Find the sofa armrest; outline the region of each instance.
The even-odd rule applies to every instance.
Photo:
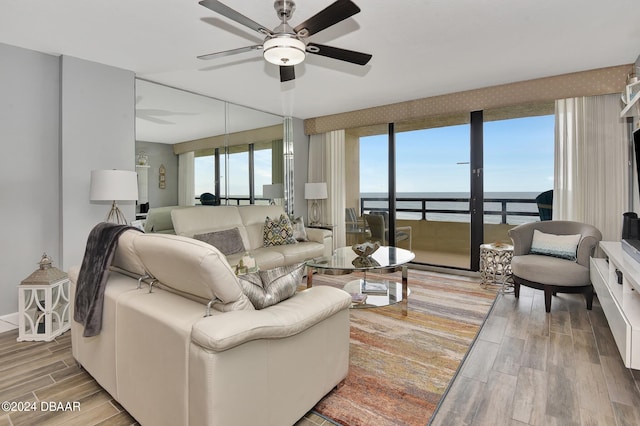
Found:
[[[320,243],[324,245],[324,249],[323,256],[328,257],[332,255],[333,249],[333,234],[331,230],[324,229],[320,228],[310,228],[306,227],[305,229],[306,231],[308,240],[311,241]]]
[[[232,311],[203,318],[195,323],[192,328],[191,337],[192,342],[208,350],[221,352],[250,341],[260,339],[273,339],[284,338],[295,335],[332,316],[338,312],[349,308],[351,301],[351,296],[343,290],[327,286],[318,286],[300,292],[286,300],[262,310],[246,311]]]
[[[149,209],[144,226],[144,231],[147,233],[153,232],[160,233],[167,233],[171,234],[175,233],[171,215],[171,211],[177,208],[182,208],[176,205],[174,206],[158,207]]]
[[[533,232],[534,228],[534,223],[526,223],[517,226],[509,230],[508,234],[512,241],[514,247],[514,251],[513,255],[517,256],[529,254],[531,248]]]
[[[590,267],[590,257],[593,256],[596,247],[601,239],[596,236],[590,235],[585,235],[581,240],[578,245],[577,250],[576,256],[577,256],[576,262],[579,264],[588,268]]]
[[[325,243],[327,239],[332,239],[332,231],[330,230],[319,228],[308,228],[308,227],[304,229],[306,230],[308,240],[321,243]]]

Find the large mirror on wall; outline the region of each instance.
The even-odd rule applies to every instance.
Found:
[[[143,80],[136,79],[136,170],[139,176],[139,198],[137,214],[143,216],[149,208],[181,205],[218,204],[226,205],[286,203],[283,182],[292,172],[284,169],[291,165],[284,160],[284,142],[283,117],[186,91]]]

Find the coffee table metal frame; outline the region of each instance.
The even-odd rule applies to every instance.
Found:
[[[392,305],[398,303],[403,303],[403,312],[406,316],[406,305],[409,292],[408,285],[408,263],[416,257],[414,253],[404,249],[388,246],[382,246],[363,262],[353,251],[351,247],[344,247],[336,249],[331,257],[316,258],[306,262],[307,268],[307,288],[312,287],[314,271],[321,274],[342,275],[360,271],[364,273],[364,277],[347,283],[344,287],[345,291],[352,293],[361,293],[366,283],[383,283],[387,288],[386,294],[367,294],[367,300],[362,304],[353,303],[352,308],[363,308]],[[402,270],[402,283],[385,280],[368,280],[366,276],[367,271],[373,270],[388,273]]]

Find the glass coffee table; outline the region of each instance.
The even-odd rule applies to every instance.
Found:
[[[352,308],[365,308],[386,306],[404,302],[403,311],[406,315],[406,303],[409,292],[407,281],[407,264],[416,257],[413,252],[396,247],[382,246],[370,256],[365,258],[357,256],[350,246],[336,249],[331,257],[316,258],[306,262],[307,268],[307,288],[312,287],[314,271],[322,274],[341,275],[360,271],[364,273],[364,277],[348,283],[342,288],[353,296]],[[402,271],[402,283],[386,280],[373,280],[366,278],[367,271],[389,272]]]

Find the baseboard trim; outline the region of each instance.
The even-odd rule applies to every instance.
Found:
[[[19,312],[7,314],[0,317],[0,331],[7,331],[19,328],[18,327],[19,321]]]
[[[410,263],[409,266],[410,269],[415,269],[434,272],[456,275],[472,277],[480,277],[480,273],[477,271],[473,271],[451,267],[431,265],[427,264],[417,263]]]

